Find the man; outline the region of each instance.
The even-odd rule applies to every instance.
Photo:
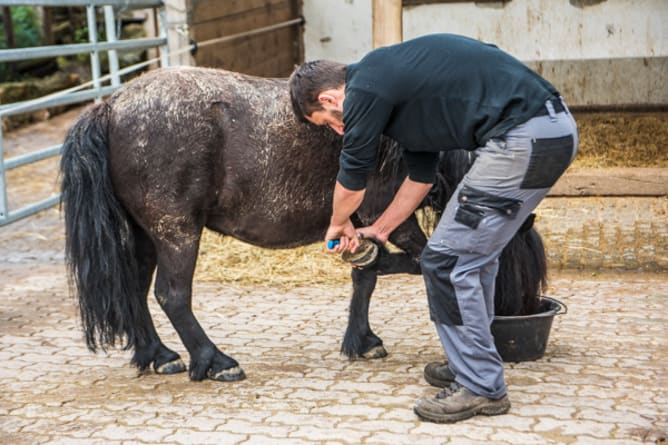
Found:
[[[506,413],[510,407],[503,375],[503,363],[496,349],[490,329],[494,314],[494,284],[502,249],[572,161],[578,148],[576,124],[555,87],[517,60],[494,46],[461,36],[440,34],[426,36],[372,51],[359,61],[348,66],[328,61],[307,62],[296,69],[290,79],[291,100],[297,116],[317,125],[328,125],[344,138],[333,202],[333,212],[325,240],[341,240],[330,252],[354,251],[359,244],[358,233],[386,243],[389,234],[417,208],[433,184],[440,151],[456,149],[476,150],[476,160],[454,193],[422,254],[421,263],[431,316],[447,356],[446,363],[430,363],[424,368],[425,379],[432,385],[445,388],[435,396],[417,400],[413,410],[422,419],[435,422],[455,422],[478,414],[493,415]],[[409,173],[387,209],[372,226],[356,229],[349,219],[363,200],[367,176],[375,167],[379,138],[383,134],[399,142]]]

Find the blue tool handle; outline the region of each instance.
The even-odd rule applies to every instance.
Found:
[[[332,240],[328,240],[327,243],[327,247],[328,249],[332,249],[341,243],[339,239],[334,239]]]

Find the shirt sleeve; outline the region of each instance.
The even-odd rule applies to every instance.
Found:
[[[344,125],[343,148],[339,160],[339,171],[336,179],[346,188],[350,190],[360,190],[365,188],[368,174],[374,170],[376,163],[377,152],[379,141],[392,112],[393,106],[382,98],[364,91],[352,89],[346,91],[344,103],[344,113],[343,117]]]
[[[437,166],[438,166],[440,152],[413,152],[404,149],[402,152],[402,156],[406,163],[408,171],[408,175],[411,180],[422,183],[435,183]]]

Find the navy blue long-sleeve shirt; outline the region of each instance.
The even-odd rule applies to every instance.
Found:
[[[382,133],[399,142],[404,149],[403,153],[411,180],[427,183],[434,181],[439,152],[454,149],[473,150],[534,116],[549,98],[559,94],[552,85],[519,61],[496,47],[466,37],[447,34],[433,34],[374,50],[358,62],[347,66],[343,120],[345,127],[338,180],[346,189],[357,190],[365,188],[367,175],[375,168],[378,144]]]

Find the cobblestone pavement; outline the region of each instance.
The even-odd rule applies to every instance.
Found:
[[[553,273],[549,295],[567,304],[569,313],[555,317],[545,356],[537,361],[506,365],[507,381],[513,406],[509,414],[496,417],[478,417],[452,425],[421,423],[412,412],[415,399],[436,392],[422,380],[423,364],[443,357],[430,320],[420,277],[405,276],[384,277],[380,282],[371,307],[370,320],[391,354],[385,359],[370,361],[347,361],[337,352],[345,325],[349,289],[338,287],[299,288],[286,291],[196,283],[194,310],[213,341],[240,362],[249,378],[238,383],[190,382],[185,374],[160,376],[151,373],[140,376],[129,364],[130,353],[118,349],[95,355],[86,350],[79,327],[75,303],[67,294],[65,275],[61,261],[0,262],[0,442],[10,444],[48,443],[275,444],[475,444],[613,444],[658,443],[668,437],[668,333],[668,282],[665,275],[642,273]],[[164,314],[152,303],[151,308],[164,341],[188,358]]]

